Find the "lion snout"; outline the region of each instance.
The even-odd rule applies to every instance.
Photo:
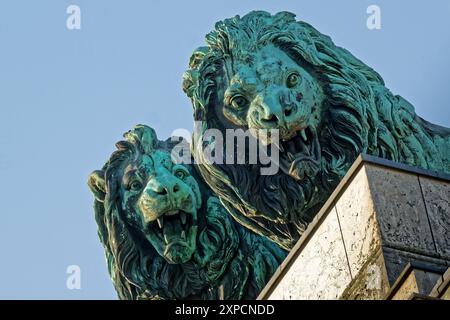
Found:
[[[181,209],[189,211],[192,211],[193,203],[193,197],[187,186],[181,183],[172,181],[168,181],[156,183],[149,181],[140,198],[138,204],[145,223],[153,222],[171,210]]]
[[[263,95],[258,95],[254,100],[251,107],[254,110],[248,114],[257,118],[252,121],[259,123],[261,128],[266,129],[281,129],[291,131],[290,129],[298,126],[298,122],[300,117],[298,104],[288,97],[290,95],[283,91],[280,91],[276,94],[267,93]]]

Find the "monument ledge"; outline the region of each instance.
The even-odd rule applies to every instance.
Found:
[[[449,299],[450,257],[450,175],[439,172],[421,169],[366,155],[360,155],[288,256],[278,269],[257,299]]]

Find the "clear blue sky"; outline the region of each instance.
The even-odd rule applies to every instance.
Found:
[[[299,18],[310,23],[323,33],[330,35],[337,44],[346,48],[381,74],[392,91],[403,96],[415,105],[418,114],[434,123],[450,127],[450,95],[448,75],[450,71],[450,1],[383,1],[379,0],[313,1],[290,0],[156,1],[57,0],[40,1],[2,0],[0,6],[0,216],[0,298],[115,299],[115,293],[108,277],[102,249],[97,238],[92,206],[92,197],[86,185],[87,176],[92,170],[100,168],[123,133],[137,123],[145,123],[155,127],[160,137],[165,139],[175,128],[192,128],[191,106],[181,89],[181,78],[193,49],[204,44],[204,36],[218,20],[259,9],[275,12],[287,10],[296,13]],[[374,3],[381,7],[382,30],[369,31],[366,26],[366,7]],[[81,6],[81,30],[69,31],[66,27],[66,8],[70,3]],[[81,290],[67,290],[66,285],[66,267],[73,264],[81,267]]]

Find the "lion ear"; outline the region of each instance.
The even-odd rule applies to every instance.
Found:
[[[97,201],[103,202],[105,198],[106,192],[106,186],[104,176],[104,171],[100,170],[96,170],[90,174],[88,178],[88,182],[87,182],[90,189]]]
[[[192,98],[195,90],[198,84],[199,73],[198,70],[199,66],[203,60],[209,49],[208,47],[198,47],[193,53],[190,58],[189,65],[189,70],[184,73],[182,86],[183,90],[189,98]]]
[[[135,144],[139,144],[143,149],[144,153],[149,154],[153,152],[157,148],[158,139],[156,133],[154,129],[146,125],[140,124],[135,125],[133,129],[125,133],[124,136],[128,142]]]
[[[195,49],[190,58],[189,64],[189,68],[193,69],[197,69],[200,63],[208,52],[209,51],[209,47],[203,46],[196,49]]]

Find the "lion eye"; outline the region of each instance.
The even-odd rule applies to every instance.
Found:
[[[287,77],[286,84],[288,88],[290,88],[295,87],[299,82],[300,78],[298,74],[296,73],[292,73]]]
[[[138,181],[133,181],[130,185],[130,189],[134,191],[138,191],[141,190],[142,186],[142,184]]]
[[[244,108],[247,104],[247,99],[245,97],[241,96],[237,96],[233,98],[232,97],[231,104],[235,109],[240,109]]]
[[[182,169],[177,169],[179,170],[175,170],[174,174],[177,178],[181,179],[185,179],[187,176],[187,175],[186,171]]]

